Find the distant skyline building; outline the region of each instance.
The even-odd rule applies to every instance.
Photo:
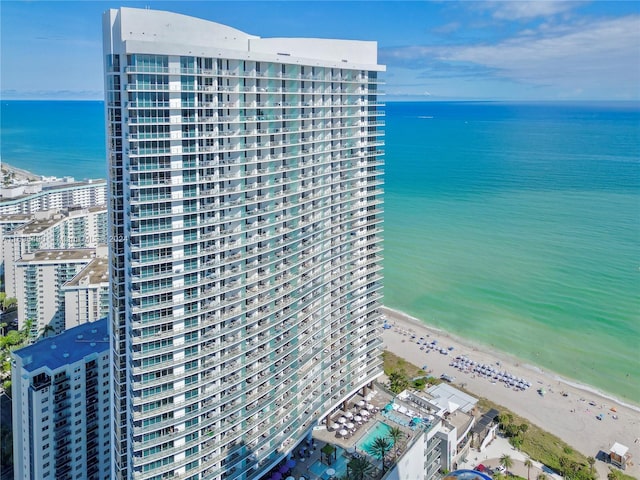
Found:
[[[366,388],[382,372],[379,301],[381,297],[383,109],[380,100],[376,42],[299,38],[260,38],[217,23],[161,11],[123,8],[106,12],[103,18],[110,234],[111,338],[113,385],[112,479],[258,479],[308,435],[321,419],[353,393]]]
[[[74,479],[97,480],[110,480],[110,470],[109,347],[106,318],[96,322],[79,326],[54,337],[45,339],[12,353],[12,396],[14,475],[15,480],[70,480]]]

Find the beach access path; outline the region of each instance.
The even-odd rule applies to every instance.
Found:
[[[625,473],[640,479],[640,408],[622,403],[597,392],[566,381],[557,375],[523,363],[516,358],[456,337],[447,332],[435,329],[401,312],[383,307],[387,322],[393,327],[383,330],[382,338],[386,349],[419,367],[427,366],[432,376],[440,377],[443,373],[455,378],[452,384],[462,386],[471,393],[498,403],[543,429],[559,437],[576,450],[585,455],[597,458],[600,451],[607,453],[615,441],[628,446],[632,464]],[[471,372],[466,373],[450,365],[459,354],[477,362],[493,366],[530,382],[531,387],[523,391],[515,391],[502,383]],[[437,346],[448,351],[446,355],[418,344],[420,337],[425,338],[424,343],[437,340]],[[600,460],[595,464],[601,478],[606,478],[609,466]],[[538,394],[539,388],[544,388],[545,395]],[[601,421],[595,418],[600,414],[604,417]],[[416,339],[410,338],[415,333]]]

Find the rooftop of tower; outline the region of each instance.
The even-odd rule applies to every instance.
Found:
[[[377,65],[377,41],[368,41],[308,38],[261,38],[219,23],[175,13],[155,10],[122,7],[118,10],[112,9],[104,13],[104,29],[113,31],[114,39],[125,42],[127,52],[136,52],[202,56],[243,59],[257,61],[273,61],[294,64],[313,65],[354,69],[385,70],[384,66]],[[120,24],[119,32],[113,28],[119,18]]]
[[[97,321],[83,324],[67,330],[60,334],[50,338],[46,338],[33,344],[13,352],[14,356],[22,358],[22,364],[25,369],[32,372],[42,367],[46,367],[53,371],[64,365],[76,362],[95,352],[100,352],[108,349],[109,343],[107,327],[107,317]]]

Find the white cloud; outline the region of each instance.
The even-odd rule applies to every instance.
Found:
[[[580,2],[563,1],[541,0],[525,1],[515,0],[513,1],[498,1],[484,2],[480,4],[484,8],[493,10],[493,17],[502,20],[526,20],[539,17],[547,17],[568,11],[578,6]]]
[[[620,18],[595,21],[571,26],[565,25],[554,27],[547,25],[535,31],[530,31],[492,45],[486,44],[459,46],[437,46],[427,47],[415,46],[393,49],[383,52],[390,66],[395,62],[402,66],[426,69],[423,77],[438,76],[439,71],[446,71],[447,75],[463,77],[471,75],[480,78],[506,79],[531,86],[541,86],[554,89],[558,92],[578,92],[586,98],[640,98],[640,16],[635,15]]]

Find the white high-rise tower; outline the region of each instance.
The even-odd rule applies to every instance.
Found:
[[[381,371],[380,319],[382,191],[382,114],[379,98],[376,42],[256,37],[220,24],[161,11],[121,8],[104,14],[105,85],[109,172],[112,387],[112,477],[120,479],[255,479],[303,439],[324,415],[355,391],[365,388]]]

